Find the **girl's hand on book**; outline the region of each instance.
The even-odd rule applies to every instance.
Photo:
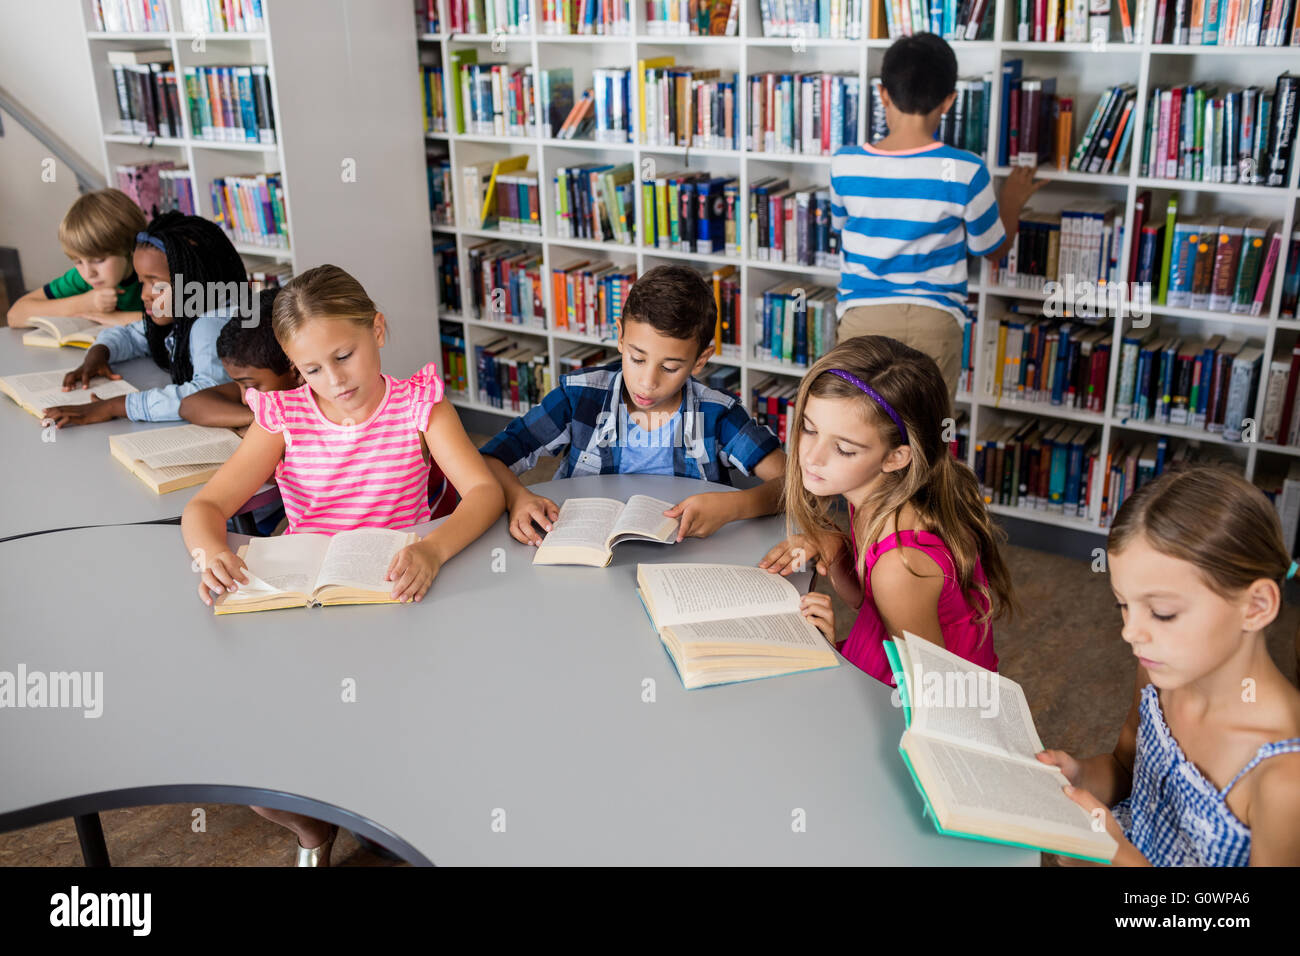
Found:
[[[665,517],[680,518],[677,537],[678,542],[689,536],[704,538],[709,536],[736,517],[730,506],[732,493],[724,492],[715,492],[691,495],[663,513]]]
[[[512,536],[521,543],[539,546],[543,542],[537,531],[538,525],[549,533],[553,523],[559,517],[559,507],[549,499],[524,490],[519,493],[509,512],[509,529]]]
[[[201,579],[198,588],[200,598],[205,605],[213,606],[212,592],[220,593],[237,591],[239,583],[248,584],[249,580],[245,564],[242,559],[229,550],[216,554],[202,569]]]
[[[1090,815],[1092,828],[1096,832],[1105,831],[1115,840],[1118,846],[1115,856],[1111,860],[1112,865],[1133,866],[1150,866],[1151,864],[1133,844],[1127,839],[1112,812],[1089,791],[1073,786],[1068,786],[1063,789],[1067,796],[1086,811]]]
[[[67,391],[77,387],[88,388],[91,381],[97,377],[103,377],[114,380],[122,379],[120,375],[112,371],[108,363],[108,351],[106,347],[98,345],[91,348],[83,361],[82,365],[66,374],[63,381],[62,390]]]
[[[833,608],[830,596],[819,592],[811,592],[802,596],[800,603],[801,614],[820,631],[834,647],[835,645],[835,621]]]
[[[404,547],[393,557],[385,579],[395,582],[390,597],[400,603],[419,602],[426,593],[440,569],[441,561],[434,548],[422,541]]]
[[[1078,787],[1082,786],[1083,768],[1079,761],[1072,757],[1067,752],[1060,750],[1045,750],[1038,753],[1036,757],[1040,762],[1057,767],[1072,786]]]
[[[807,535],[797,534],[791,536],[772,548],[759,563],[758,567],[787,576],[791,573],[805,571],[809,562],[816,562],[817,573],[824,575],[828,573],[826,559],[815,539]]]
[[[59,429],[66,426],[90,424],[112,420],[115,416],[112,407],[112,400],[97,399],[92,392],[90,403],[75,405],[53,406],[42,410],[42,425],[53,424]]]

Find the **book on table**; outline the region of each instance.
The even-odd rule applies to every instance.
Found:
[[[614,547],[624,541],[634,540],[673,544],[681,519],[664,517],[663,512],[673,507],[673,503],[642,495],[632,495],[627,502],[604,498],[570,498],[561,505],[558,517],[538,548],[532,563],[539,565],[579,565],[606,567],[612,560]]]
[[[105,326],[88,319],[75,316],[36,316],[28,321],[33,328],[22,336],[23,345],[47,348],[57,348],[63,346],[71,346],[88,350]]]
[[[0,391],[7,395],[21,407],[41,419],[43,409],[56,406],[88,404],[96,399],[105,399],[133,393],[139,391],[124,379],[111,379],[104,377],[97,377],[91,380],[88,388],[77,387],[65,392],[61,389],[65,376],[76,369],[69,368],[60,370],[19,374],[0,378]]]
[[[939,833],[1030,848],[1107,863],[1117,851],[1117,842],[1062,791],[1068,781],[1058,768],[1039,762],[1034,755],[1043,750],[1022,688],[1012,680],[970,662],[905,630],[903,640],[886,640],[883,645],[894,673],[906,726],[898,748]]]
[[[239,446],[241,439],[231,429],[188,424],[179,426],[130,432],[109,436],[110,454],[159,495],[200,484],[208,480]]]
[[[784,577],[753,566],[698,564],[638,564],[638,594],[686,689],[764,678],[838,666],[840,660],[825,637],[800,612],[800,592]]]
[[[391,561],[401,549],[419,540],[415,533],[376,528],[363,528],[331,535],[303,533],[253,539],[239,549],[238,555],[245,563],[250,582],[220,596],[214,603],[214,613],[225,614],[290,608],[350,604],[398,604],[391,596],[395,582],[385,580]]]

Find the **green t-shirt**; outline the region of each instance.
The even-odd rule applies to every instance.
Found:
[[[48,300],[69,297],[91,291],[92,287],[85,281],[74,266],[64,274],[52,280],[43,286],[43,291]],[[133,271],[122,279],[118,286],[123,290],[117,297],[117,310],[125,312],[143,312],[143,306],[141,293],[142,284]]]

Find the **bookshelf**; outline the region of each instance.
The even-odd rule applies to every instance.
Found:
[[[465,249],[480,238],[503,238],[541,250],[546,314],[552,316],[550,266],[591,251],[642,272],[664,262],[684,261],[707,269],[719,263],[738,266],[742,307],[740,355],[713,360],[740,369],[740,396],[749,408],[752,388],[771,375],[800,378],[804,369],[754,356],[753,298],[766,289],[799,275],[816,285],[835,285],[839,271],[755,259],[743,236],[740,256],[689,253],[557,237],[550,178],[558,167],[586,162],[630,162],[640,171],[645,161],[739,177],[739,197],[747,201],[750,183],[773,173],[791,177],[791,185],[828,187],[830,157],[549,139],[463,135],[451,131],[425,134],[449,153],[454,191],[459,192],[463,167],[523,153],[531,157],[528,168],[539,172],[542,235],[533,237],[465,227],[457,193],[457,226],[433,225],[435,242],[455,241],[460,261],[461,302],[470,303]],[[1134,43],[1123,43],[1117,0],[1112,0],[1111,29],[1105,44],[1016,41],[1014,4],[1000,0],[991,4],[992,39],[953,41],[961,77],[992,74],[988,142],[984,157],[998,189],[1011,169],[995,166],[1003,62],[1023,59],[1025,74],[1057,76],[1057,95],[1074,97],[1074,148],[1104,90],[1120,82],[1137,85],[1133,122],[1144,131],[1149,89],[1156,85],[1211,80],[1235,89],[1253,84],[1272,90],[1276,76],[1294,66],[1295,47],[1191,47],[1153,43],[1156,0],[1130,0],[1138,21]],[[556,36],[526,31],[485,35],[417,32],[422,62],[441,62],[448,83],[452,51],[477,47],[480,59],[542,69],[571,65],[577,90],[595,68],[616,64],[634,70],[639,59],[672,54],[680,64],[709,66],[736,73],[737,91],[746,91],[748,75],[773,70],[857,73],[860,85],[858,138],[868,135],[868,78],[878,76],[888,37],[862,40],[763,37],[759,0],[741,0],[737,37],[649,35],[644,2],[632,0],[628,36]],[[1277,318],[1289,237],[1297,225],[1299,160],[1293,161],[1288,185],[1274,188],[1139,177],[1139,138],[1128,149],[1124,168],[1103,176],[1042,167],[1038,175],[1050,181],[1029,203],[1034,210],[1054,212],[1072,201],[1106,199],[1123,212],[1125,224],[1132,224],[1137,193],[1152,190],[1155,221],[1172,193],[1194,213],[1246,214],[1281,222],[1282,248],[1266,313],[1259,317],[1151,305],[1150,324],[1196,335],[1234,334],[1264,348],[1264,362],[1255,395],[1254,420],[1261,420],[1269,359],[1276,348],[1291,346],[1300,332],[1300,321]],[[1300,455],[1300,448],[1224,441],[1222,434],[1118,418],[1115,411],[1122,337],[1132,316],[1107,320],[1113,339],[1104,412],[1096,413],[1044,403],[1002,401],[985,393],[991,370],[983,367],[982,333],[995,328],[1001,305],[1045,299],[1042,293],[995,284],[989,261],[981,260],[969,279],[976,317],[972,346],[974,389],[959,394],[957,405],[969,415],[968,463],[974,464],[976,438],[987,425],[1034,416],[1096,425],[1103,455],[1121,438],[1162,435],[1226,447],[1250,478],[1267,459],[1285,464]],[[439,309],[441,319],[464,328],[469,390],[454,401],[462,408],[499,417],[517,414],[478,401],[473,345],[507,333],[549,352],[552,378],[557,378],[559,354],[572,342],[601,342],[572,332],[474,319]],[[1091,519],[991,504],[996,514],[1102,535],[1107,531]],[[1118,274],[1127,277],[1130,232],[1126,229]],[[748,97],[739,95],[740,130],[747,128]],[[440,25],[448,26],[446,0],[439,0]],[[637,222],[642,222],[642,196],[636,191]],[[634,140],[638,129],[635,94],[632,101]],[[444,89],[444,103],[453,103],[450,89]],[[869,25],[875,2],[866,5]]]
[[[169,160],[189,170],[197,214],[213,218],[209,184],[217,177],[278,173],[282,180],[288,239],[282,248],[234,241],[250,271],[286,265],[294,274],[324,263],[337,263],[359,279],[385,314],[400,346],[386,351],[385,371],[402,376],[411,374],[438,349],[432,305],[436,300],[426,214],[408,201],[411,194],[424,189],[425,173],[419,153],[420,91],[409,80],[418,68],[410,41],[410,0],[345,0],[327,5],[307,0],[260,0],[266,28],[247,32],[187,32],[182,14],[192,0],[163,0],[170,29],[157,32],[103,32],[96,27],[95,0],[80,0],[102,130],[102,162],[110,185],[115,185],[118,164]],[[187,67],[266,65],[276,133],[274,144],[205,140],[191,128],[183,84],[180,92],[182,135],[164,138],[118,132],[118,99],[107,51],[169,50],[179,77]]]

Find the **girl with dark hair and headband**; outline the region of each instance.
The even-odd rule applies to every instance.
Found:
[[[144,317],[135,323],[103,330],[79,367],[67,374],[63,389],[88,388],[94,378],[121,379],[110,364],[148,356],[171,375],[171,385],[76,405],[57,406],[43,410],[43,417],[59,427],[125,418],[140,421],[180,420],[180,404],[186,396],[229,380],[216,351],[216,340],[227,321],[237,310],[248,281],[244,265],[226,234],[210,220],[173,211],[157,216],[136,238],[133,266],[141,281]]]

